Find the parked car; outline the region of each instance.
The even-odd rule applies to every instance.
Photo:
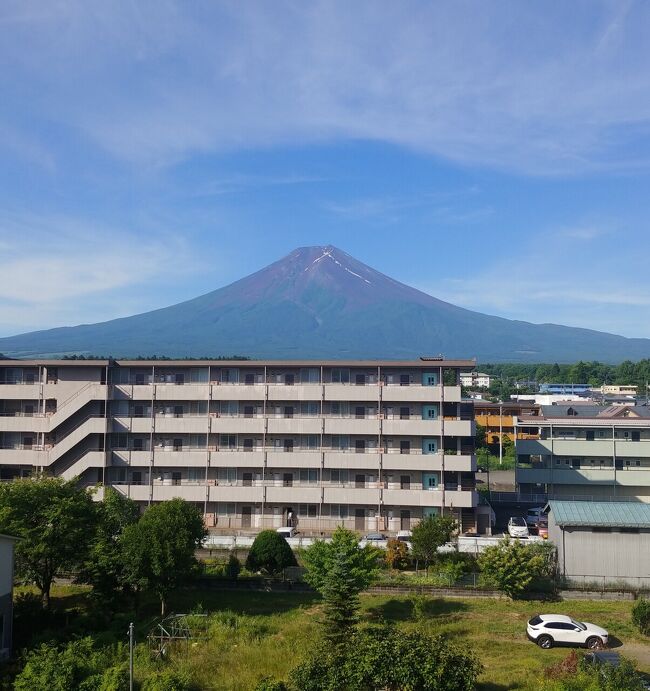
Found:
[[[538,536],[544,539],[548,539],[548,521],[545,515],[538,521],[534,528],[534,530]]]
[[[411,544],[412,536],[412,531],[408,530],[399,530],[396,535],[396,539],[401,542],[405,543],[410,552],[412,548],[412,542]]]
[[[539,522],[540,518],[545,517],[544,507],[536,507],[528,510],[526,517],[526,523],[530,526],[535,526]]]
[[[385,547],[386,545],[387,538],[384,534],[380,533],[369,533],[360,540],[359,544],[361,548],[369,544],[374,545],[378,547]]]
[[[525,519],[519,516],[514,516],[509,518],[507,530],[510,536],[516,538],[525,538],[529,537],[529,530]]]
[[[589,622],[579,622],[566,615],[556,614],[544,614],[532,617],[527,623],[527,634],[529,639],[544,649],[548,649],[556,645],[570,645],[590,648],[595,650],[608,646],[608,631]]]
[[[276,532],[280,534],[286,538],[290,538],[295,537],[297,533],[297,529],[291,525],[286,527],[281,527],[276,529]]]

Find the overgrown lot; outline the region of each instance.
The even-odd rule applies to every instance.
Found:
[[[169,650],[166,662],[153,661],[144,639],[156,617],[158,605],[153,599],[143,602],[137,619],[132,612],[104,611],[90,599],[88,588],[56,586],[53,592],[53,612],[49,621],[37,608],[18,606],[17,643],[23,646],[49,640],[67,641],[75,636],[90,635],[103,645],[120,641],[124,643],[129,620],[135,618],[137,629],[136,679],[142,681],[157,669],[169,667],[189,676],[197,689],[251,690],[262,677],[269,676],[281,679],[305,656],[320,634],[318,623],[320,612],[319,597],[311,594],[235,592],[189,589],[176,593],[170,603],[173,612],[209,611],[207,639]],[[441,599],[375,596],[363,596],[362,600],[363,616],[365,622],[387,621],[408,629],[421,628],[431,633],[443,633],[452,640],[475,651],[485,667],[479,688],[485,690],[543,689],[542,669],[566,656],[567,649],[540,650],[525,638],[525,622],[536,612],[562,611],[608,628],[616,646],[623,642],[622,652],[637,660],[639,669],[650,673],[650,640],[642,638],[632,625],[629,602],[585,601],[550,603],[486,599]]]

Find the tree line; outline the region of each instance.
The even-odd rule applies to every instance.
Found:
[[[178,498],[149,506],[141,513],[137,503],[112,488],[105,488],[103,502],[93,501],[94,489],[80,488],[75,480],[65,481],[60,478],[19,479],[0,485],[0,532],[19,538],[15,544],[15,559],[17,576],[26,582],[34,583],[40,594],[43,608],[49,610],[51,587],[56,578],[72,575],[77,582],[92,585],[92,593],[107,603],[122,597],[131,597],[136,609],[142,592],[154,593],[161,602],[161,616],[165,615],[169,594],[189,578],[197,567],[195,552],[207,534],[201,513],[195,506]]]
[[[635,362],[628,360],[624,361],[619,364],[609,364],[596,361],[580,361],[570,364],[538,364],[511,363],[483,364],[479,366],[481,371],[499,378],[503,382],[512,384],[516,381],[528,381],[540,383],[559,383],[588,384],[595,387],[605,384],[614,384],[637,385],[639,393],[645,391],[646,384],[650,383],[650,359],[645,359]]]

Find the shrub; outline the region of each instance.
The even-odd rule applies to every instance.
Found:
[[[349,644],[343,648],[320,647],[307,660],[292,671],[291,680],[300,691],[364,691],[368,689],[420,689],[424,691],[472,691],[482,667],[474,656],[449,643],[439,636],[432,636],[421,632],[406,632],[393,627],[374,627],[352,633]]]
[[[284,682],[276,680],[270,677],[266,677],[261,679],[255,687],[254,691],[288,691],[288,688]]]
[[[435,574],[430,575],[433,585],[446,586],[452,587],[466,572],[466,565],[461,561],[456,562],[450,562],[442,565]]]
[[[650,636],[650,600],[649,600],[641,596],[635,603],[632,608],[632,620],[634,624],[643,635]]]
[[[235,554],[231,553],[227,562],[224,568],[224,574],[227,578],[235,580],[239,575],[241,571],[241,565],[240,561]]]
[[[122,684],[123,674],[119,668],[112,668],[120,654],[119,650],[107,648],[97,649],[93,641],[89,636],[69,643],[60,647],[53,644],[44,644],[26,654],[24,668],[16,678],[14,685],[15,691],[32,691],[36,689],[46,689],[54,691],[120,691],[124,688]]]
[[[532,547],[523,545],[518,541],[513,541],[506,537],[498,545],[486,548],[477,560],[481,571],[481,580],[484,585],[495,587],[511,597],[515,597],[526,590],[534,579],[544,576],[549,568],[546,553]]]
[[[405,543],[394,538],[390,538],[387,543],[387,548],[385,557],[387,566],[392,569],[402,570],[407,568],[409,564],[409,559],[408,548]]]
[[[188,676],[173,670],[164,670],[153,674],[146,678],[141,687],[141,691],[191,691],[192,685]]]
[[[257,535],[249,552],[245,567],[254,572],[261,572],[276,575],[281,573],[287,567],[297,565],[295,557],[288,543],[282,535],[273,530],[264,530]]]

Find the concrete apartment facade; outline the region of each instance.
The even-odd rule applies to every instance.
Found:
[[[205,515],[206,524],[214,531],[251,531],[284,525],[293,518],[303,534],[328,533],[340,524],[361,531],[407,529],[425,515],[443,512],[456,516],[463,532],[476,530],[475,456],[473,411],[461,402],[460,373],[476,366],[473,360],[424,359],[413,361],[64,361],[58,360],[0,361],[0,479],[8,480],[38,471],[66,478],[78,477],[83,485],[111,486],[143,505],[179,496],[198,505]]]
[[[547,492],[549,497],[557,499],[626,500],[650,501],[650,408],[646,406],[604,406],[567,404],[541,407],[540,415],[533,417],[517,417],[517,426],[528,428],[538,426],[540,438],[516,440],[517,465],[516,470],[516,481],[521,492],[528,493]]]

